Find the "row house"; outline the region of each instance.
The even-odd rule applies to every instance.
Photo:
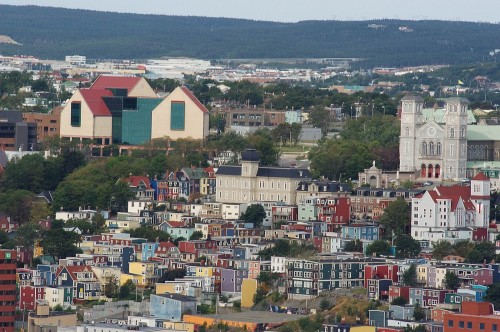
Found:
[[[285,223],[289,221],[293,221],[297,220],[298,216],[298,210],[297,206],[285,205],[276,205],[272,207],[271,212],[271,219],[273,227],[274,228],[279,228],[278,225]]]
[[[318,211],[317,202],[320,198],[312,197],[306,197],[308,198],[303,198],[298,204],[297,211],[298,209],[298,213],[297,220],[300,221],[306,221],[317,220],[318,216]]]
[[[365,284],[368,284],[368,279],[386,279],[390,280],[394,283],[399,283],[400,268],[400,264],[393,264],[381,263],[376,265],[365,265],[364,270]]]
[[[346,183],[322,179],[320,180],[308,180],[300,181],[297,187],[297,193],[296,200],[297,204],[306,204],[308,199],[315,198],[317,199],[326,198],[337,196],[338,197],[342,193],[343,197],[347,197],[347,193],[350,193],[351,189]]]
[[[158,270],[158,263],[153,261],[138,261],[134,262],[130,262],[129,267],[129,273],[122,273],[120,277],[120,284],[123,285],[127,280],[131,280],[139,287],[150,287],[154,285],[158,279],[159,275]]]
[[[243,225],[238,225],[235,229],[235,236],[238,240],[240,244],[254,244],[260,242],[261,239],[264,232],[262,229],[258,228],[248,228],[241,226]]]
[[[316,201],[317,207],[317,219],[328,224],[328,231],[334,231],[339,228],[343,225],[348,225],[350,218],[350,199],[347,197],[342,197],[341,198],[339,194],[337,197],[325,197],[321,198]]]
[[[395,298],[399,298],[400,297],[406,300],[406,303],[409,303],[409,298],[410,286],[396,285],[390,285],[389,288],[388,298],[388,302],[392,302]]]
[[[379,239],[380,227],[373,224],[353,223],[354,224],[344,225],[341,228],[341,233],[342,237],[348,239],[353,240],[357,240],[374,241]]]
[[[400,198],[404,199],[409,202],[414,197],[423,192],[421,189],[410,189],[384,188],[357,187],[350,197],[351,205],[351,215],[357,218],[375,217],[379,217],[386,207],[392,202]]]
[[[337,288],[362,287],[365,287],[365,267],[368,265],[377,265],[383,263],[383,260],[368,258],[356,258],[352,259],[347,258],[338,260],[324,261],[320,261],[320,290],[329,290]]]
[[[19,308],[22,310],[35,310],[38,301],[45,299],[45,286],[38,286],[27,285],[19,287]]]
[[[313,261],[296,259],[292,260],[291,259],[287,261],[286,276],[286,283],[288,298],[293,299],[313,298],[319,295],[319,291],[320,263]]]
[[[368,299],[375,300],[383,300],[387,301],[389,297],[389,289],[392,284],[392,280],[388,279],[370,278],[365,285],[367,291]]]
[[[98,300],[101,295],[101,289],[100,284],[91,268],[88,266],[67,266],[59,268],[56,274],[56,286],[72,287],[73,298],[73,302],[80,302],[92,300]]]
[[[331,254],[336,253],[343,252],[346,243],[352,240],[341,237],[340,233],[334,232],[325,232],[321,237],[321,248],[320,252],[324,254]]]
[[[242,285],[243,279],[248,278],[248,270],[240,270],[224,268],[217,268],[220,274],[220,281],[221,279],[220,288],[220,293],[241,293],[242,289]]]
[[[175,246],[172,242],[168,241],[169,242],[159,242],[159,243],[155,251],[154,257],[161,258],[179,258],[180,254],[180,252],[177,246]]]
[[[193,260],[198,258],[206,254],[212,253],[216,252],[217,248],[215,241],[211,240],[194,240],[190,241],[179,241],[178,247],[182,257],[189,257],[193,259]],[[184,254],[190,254],[187,256]]]
[[[181,221],[165,221],[158,226],[158,229],[170,235],[173,239],[180,238],[188,239],[192,236],[193,232],[198,229],[196,229],[192,227],[186,225],[186,223]]]
[[[410,287],[410,295],[409,304],[414,305],[418,304],[425,308],[430,308],[435,306],[438,304],[444,303],[445,297],[447,293],[450,293],[454,291],[442,289],[428,288],[414,287]]]
[[[135,176],[131,175],[123,180],[122,181],[128,185],[130,189],[134,192],[136,198],[142,200],[154,200],[154,190],[151,186],[151,183],[148,177],[144,176]]]

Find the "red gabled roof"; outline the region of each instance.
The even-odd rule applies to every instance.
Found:
[[[455,210],[461,198],[462,201],[466,210],[474,210],[475,208],[470,198],[471,198],[470,187],[464,186],[455,185],[453,186],[440,186],[429,192],[430,196],[436,203],[438,199],[447,199],[451,200],[451,211],[455,211]]]
[[[86,266],[66,266],[60,267],[56,273],[56,277],[57,275],[58,277],[62,270],[66,269],[66,270],[70,275],[73,280],[77,280],[77,276],[76,273],[83,272],[92,272],[91,268],[90,267],[85,265]]]
[[[104,96],[112,96],[112,92],[108,90],[100,89],[80,89],[79,91],[85,101],[89,107],[94,116],[111,116],[111,113],[105,103],[103,99]]]
[[[181,87],[182,90],[187,96],[189,98],[194,102],[201,111],[205,113],[209,113],[208,109],[197,99],[189,89],[184,86]]]
[[[129,176],[128,178],[124,179],[124,182],[129,183],[131,186],[138,187],[142,181],[144,184],[147,188],[151,188],[151,184],[149,178],[145,176]]]
[[[487,181],[491,180],[482,172],[479,172],[472,180],[479,181]]]
[[[163,250],[161,249],[165,248],[168,250],[166,250],[167,252],[172,248],[176,248],[175,244],[171,243],[173,242],[167,241],[169,242],[160,242],[159,245],[155,251],[155,253],[159,254],[163,253]]]
[[[135,77],[113,76],[99,76],[94,82],[89,89],[101,89],[112,88],[125,89],[129,92],[136,86],[141,79],[140,77]]]

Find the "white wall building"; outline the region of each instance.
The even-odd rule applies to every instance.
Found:
[[[430,240],[444,238],[446,233],[453,229],[466,228],[473,228],[488,227],[489,223],[490,201],[490,183],[488,178],[483,173],[479,173],[472,179],[470,187],[457,185],[449,187],[439,186],[425,193],[418,197],[412,199],[411,224],[411,235],[418,240]]]

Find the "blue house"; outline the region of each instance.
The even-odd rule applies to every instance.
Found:
[[[379,227],[374,225],[356,224],[351,224],[349,225],[343,225],[341,229],[342,235],[343,238],[364,240],[374,241],[379,239]]]
[[[192,314],[196,314],[197,310],[195,297],[181,295],[181,294],[166,293],[158,295],[152,294],[150,298],[150,311],[151,315],[155,318],[159,318],[174,321],[181,321],[184,314],[188,313]]]

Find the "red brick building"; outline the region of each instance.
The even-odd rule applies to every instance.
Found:
[[[14,332],[16,296],[16,251],[0,249],[0,303],[3,303],[0,307],[0,329],[4,332]]]
[[[493,312],[493,304],[486,302],[472,302],[468,301],[462,303],[462,313],[452,313],[444,315],[444,332],[483,331],[491,331],[489,332],[499,331],[500,325],[500,316],[494,315]]]

